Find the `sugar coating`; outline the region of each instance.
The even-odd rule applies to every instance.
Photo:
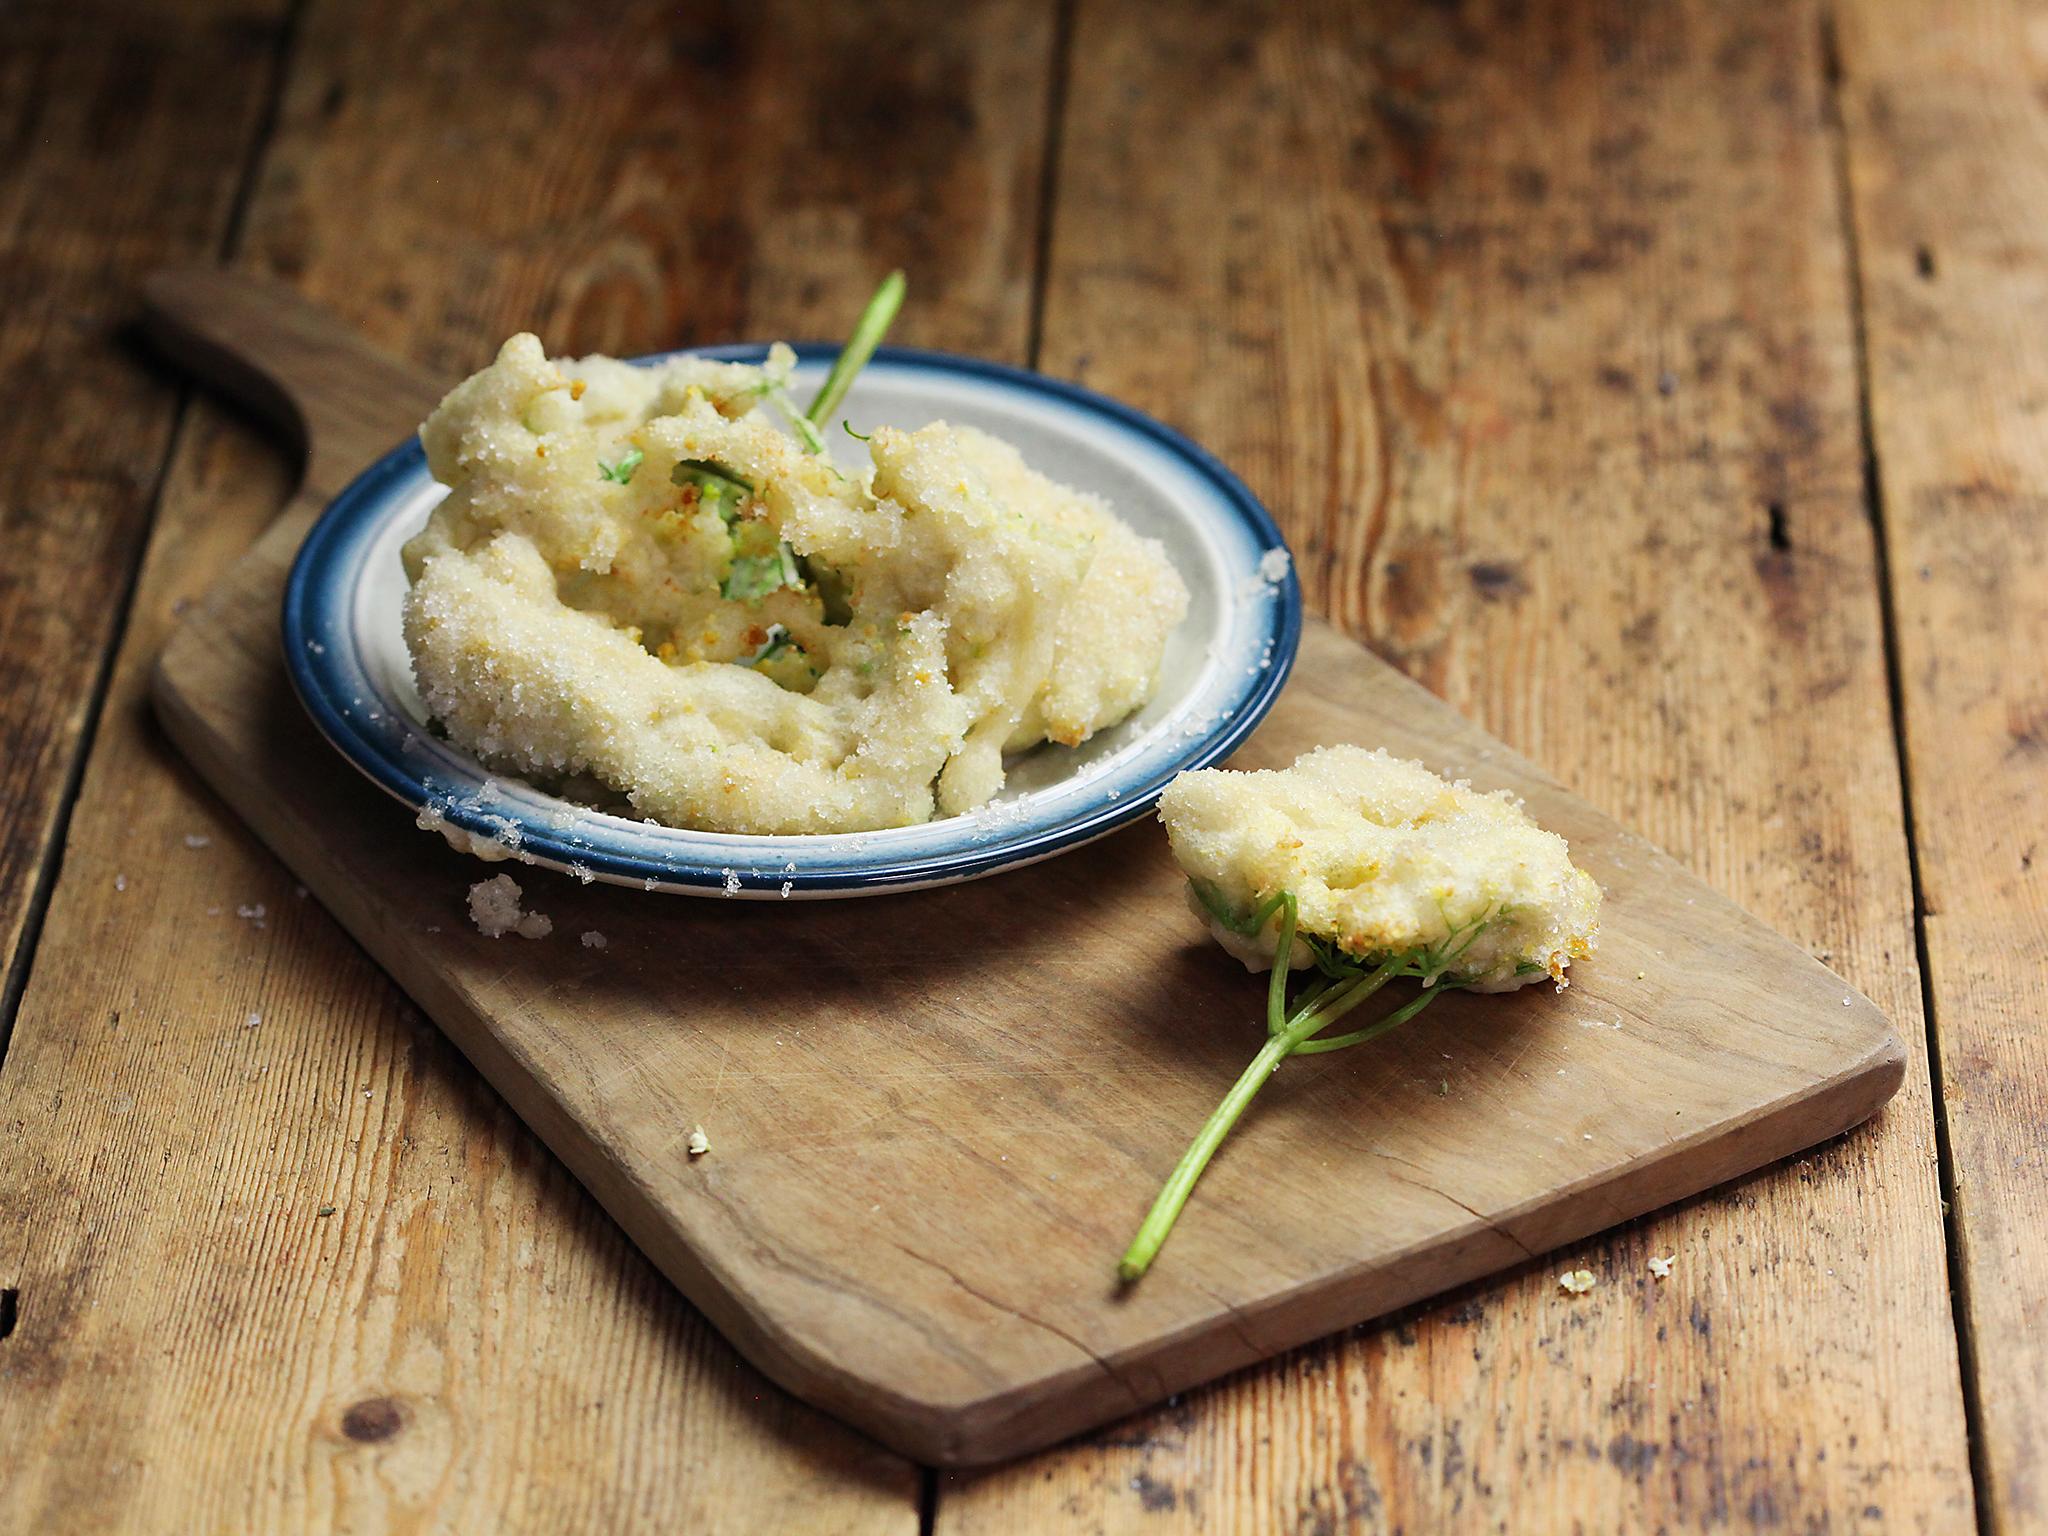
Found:
[[[410,587],[403,620],[422,698],[453,739],[493,767],[548,783],[589,780],[630,802],[634,814],[671,825],[753,834],[855,831],[916,823],[984,805],[1003,785],[1003,755],[1048,741],[1074,746],[1138,708],[1152,692],[1167,636],[1187,610],[1187,591],[1157,542],[1135,536],[1103,503],[1038,475],[1009,444],[965,426],[876,430],[859,480],[804,452],[756,403],[787,374],[793,355],[777,347],[762,368],[687,359],[644,370],[602,357],[550,362],[533,336],[519,335],[440,404],[420,433],[432,472],[452,489],[404,552]],[[726,598],[720,587],[744,568],[773,570],[780,545],[801,561],[798,584]],[[708,461],[755,487],[720,504],[672,472]]]
[[[530,939],[545,938],[552,930],[552,921],[544,914],[522,911],[522,888],[510,875],[501,874],[489,880],[478,882],[470,887],[467,900],[471,919],[480,932],[489,937],[498,938],[509,932]]]
[[[1304,754],[1288,769],[1245,772],[1208,770],[1180,774],[1167,788],[1159,806],[1174,854],[1191,879],[1209,887],[1233,912],[1249,913],[1278,891],[1295,894],[1301,935],[1318,937],[1361,959],[1439,947],[1481,925],[1448,972],[1475,991],[1505,991],[1547,975],[1561,984],[1569,962],[1591,953],[1602,893],[1590,876],[1573,866],[1564,839],[1539,827],[1506,793],[1485,794],[1380,750],[1335,745]],[[1272,968],[1278,919],[1252,940],[1214,923],[1191,891],[1191,902],[1222,943],[1254,970]],[[1308,947],[1298,940],[1289,963],[1298,968],[1310,962]]]

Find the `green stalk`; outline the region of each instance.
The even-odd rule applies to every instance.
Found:
[[[1446,988],[1440,985],[1427,988],[1417,997],[1382,1019],[1362,1029],[1340,1036],[1307,1040],[1297,1047],[1296,1054],[1314,1054],[1332,1051],[1367,1042],[1387,1032],[1417,1015]]]
[[[1268,998],[1268,1035],[1280,1034],[1287,1026],[1286,993],[1295,934],[1298,923],[1298,903],[1291,893],[1284,892],[1279,894],[1280,918],[1274,961],[1269,977]]]
[[[1210,1159],[1266,1080],[1319,1024],[1312,1014],[1271,1037],[1210,1116],[1169,1177],[1118,1266],[1119,1278],[1127,1284],[1141,1278],[1154,1260]]]
[[[1298,920],[1298,906],[1291,893],[1283,893],[1255,912],[1251,928],[1256,933],[1275,906],[1281,911],[1274,966],[1268,986],[1268,1040],[1209,1117],[1171,1173],[1118,1265],[1119,1278],[1127,1285],[1143,1276],[1152,1264],[1211,1159],[1263,1085],[1290,1055],[1323,1053],[1366,1042],[1413,1018],[1452,984],[1437,982],[1383,1019],[1358,1031],[1321,1040],[1313,1038],[1412,966],[1413,956],[1396,956],[1348,981],[1334,981],[1309,989],[1289,1015],[1285,1002],[1290,957]]]
[[[870,359],[892,323],[904,299],[907,285],[903,271],[897,270],[884,279],[864,309],[849,340],[836,359],[818,393],[805,413],[806,420],[814,426],[824,423],[839,406],[857,374]]]

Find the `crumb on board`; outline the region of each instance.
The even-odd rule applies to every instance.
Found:
[[[585,947],[597,950],[602,950],[608,947],[608,940],[604,934],[595,930],[585,930],[580,937],[580,942]]]
[[[552,920],[540,913],[523,911],[521,905],[522,889],[510,875],[502,874],[491,879],[478,882],[470,887],[468,898],[469,913],[474,924],[483,935],[496,938],[510,932],[529,939],[543,938],[552,931]]]
[[[1597,1281],[1595,1275],[1588,1269],[1580,1268],[1565,1272],[1558,1277],[1558,1286],[1567,1292],[1576,1295],[1584,1294],[1594,1288]]]
[[[1661,1281],[1671,1276],[1675,1255],[1653,1256],[1648,1257],[1647,1266],[1652,1276]]]
[[[693,1158],[706,1154],[711,1148],[703,1126],[697,1125],[692,1128],[687,1140],[687,1151],[689,1156]]]

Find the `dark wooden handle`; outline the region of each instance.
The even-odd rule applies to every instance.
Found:
[[[168,357],[266,418],[300,444],[306,454],[303,493],[327,500],[372,460],[412,433],[440,396],[441,386],[417,369],[367,344],[336,318],[277,281],[204,268],[158,270],[144,282],[144,331]]]

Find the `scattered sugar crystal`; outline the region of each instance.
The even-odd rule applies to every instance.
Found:
[[[593,930],[588,930],[582,933],[580,941],[585,947],[597,950],[604,950],[608,944],[607,938],[600,932]]]
[[[1558,1278],[1558,1284],[1564,1290],[1574,1295],[1583,1294],[1593,1289],[1597,1282],[1595,1275],[1589,1270],[1582,1268],[1563,1273]]]
[[[728,897],[737,896],[741,889],[741,882],[736,872],[729,867],[722,870],[724,892]]]
[[[1291,557],[1284,548],[1269,549],[1261,558],[1259,568],[1261,576],[1268,582],[1277,583],[1285,579],[1291,564]]]
[[[117,873],[114,883],[117,891],[125,892],[127,888],[127,878],[124,873]]]
[[[783,881],[779,888],[779,896],[786,899],[791,896],[793,888],[793,882],[787,881]]]
[[[262,1016],[259,1010],[251,1010],[247,1014],[242,1027],[247,1030],[253,1030],[259,1027],[262,1021]]]
[[[470,888],[468,896],[469,913],[477,929],[488,937],[498,938],[509,932],[531,939],[545,938],[552,930],[552,921],[542,914],[522,911],[522,889],[510,875],[501,874],[489,880],[478,882]]]
[[[1672,1272],[1675,1255],[1666,1255],[1662,1256],[1651,1256],[1647,1262],[1650,1273],[1659,1280],[1668,1279]]]
[[[211,840],[210,836],[195,834],[186,834],[183,838],[183,843],[186,848],[195,850],[204,848],[210,845]]]
[[[697,1124],[689,1133],[687,1144],[688,1155],[693,1158],[701,1156],[708,1152],[710,1148],[708,1138],[702,1126]]]
[[[580,863],[571,863],[568,868],[568,872],[581,883],[586,885],[594,882],[596,877],[588,867]]]

